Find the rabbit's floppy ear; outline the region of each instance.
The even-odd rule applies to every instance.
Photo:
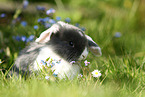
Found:
[[[39,38],[36,39],[35,42],[44,43],[48,42],[50,39],[52,34],[57,32],[57,30],[58,32],[60,27],[57,23],[53,25],[51,26],[53,27],[51,27],[45,31],[40,34]]]
[[[94,42],[90,36],[86,35],[85,35],[88,41],[89,50],[94,54],[97,56],[101,56],[102,55],[101,48]]]

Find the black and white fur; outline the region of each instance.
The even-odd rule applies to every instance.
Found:
[[[42,67],[41,63],[40,65],[41,60],[45,60],[50,57],[57,60],[62,59],[61,62],[61,64],[57,64],[54,66],[53,66],[52,70],[54,70],[54,73],[57,73],[59,78],[65,78],[66,76],[70,79],[73,79],[80,71],[80,67],[76,64],[71,64],[68,62],[74,61],[83,60],[87,57],[88,53],[88,50],[91,50],[94,54],[99,55],[101,55],[101,50],[99,46],[92,40],[92,38],[84,34],[84,32],[80,29],[72,25],[59,21],[59,22],[53,25],[52,27],[41,33],[40,37],[35,40],[35,42],[31,43],[30,46],[27,47],[23,49],[20,53],[20,54],[16,60],[14,65],[13,67],[13,71],[17,74],[19,74],[20,73],[29,75],[28,72],[30,73],[33,71],[37,71],[41,69]]]

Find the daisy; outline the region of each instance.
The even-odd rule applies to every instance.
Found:
[[[95,77],[100,77],[101,75],[100,71],[96,70],[95,70],[92,72],[92,76]]]

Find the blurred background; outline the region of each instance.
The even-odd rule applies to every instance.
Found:
[[[0,0],[0,59],[4,60],[5,65],[0,67],[4,69],[9,67],[17,56],[19,51],[40,35],[41,32],[48,28],[54,23],[60,20],[64,21],[79,27],[87,34],[92,37],[95,41],[102,49],[103,57],[106,58],[110,56],[115,57],[115,56],[124,57],[126,54],[137,57],[141,57],[145,56],[145,5],[145,0]],[[94,57],[89,55],[90,60]]]

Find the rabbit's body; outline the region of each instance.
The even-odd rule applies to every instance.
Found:
[[[31,45],[27,47],[23,50],[22,50],[13,67],[15,72],[18,74],[20,70],[22,73],[23,74],[29,72],[36,71],[40,70],[42,67],[41,60],[45,61],[46,59],[50,57],[50,58],[58,60],[61,59],[61,64],[57,64],[51,68],[53,69],[54,73],[57,73],[59,78],[65,78],[65,76],[66,76],[71,79],[79,73],[80,69],[79,65],[75,64],[70,64],[71,61],[75,61],[82,60],[86,58],[88,54],[88,50],[90,49],[91,51],[96,53],[97,55],[101,55],[101,50],[98,46],[89,36],[85,35],[83,31],[76,27],[65,23],[63,22],[57,22],[59,23],[55,24],[50,28],[42,33],[39,38],[37,38],[35,42],[30,44]]]
[[[36,59],[33,66],[35,66],[31,69],[35,71],[36,71],[41,69],[43,64],[41,64],[41,60],[45,60],[50,57],[51,59],[56,60],[61,60],[61,62],[59,63],[55,63],[55,65],[51,68],[54,72],[56,74],[60,74],[57,76],[61,79],[65,77],[66,76],[71,79],[75,77],[80,71],[80,67],[79,66],[75,64],[71,64],[67,61],[65,60],[61,57],[55,53],[54,52],[51,48],[52,47],[44,47],[40,50],[39,54]]]

